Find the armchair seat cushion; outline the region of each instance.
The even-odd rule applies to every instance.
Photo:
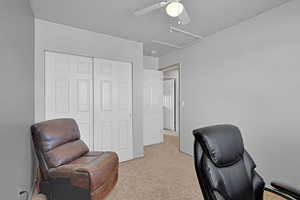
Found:
[[[104,186],[110,182],[115,180],[113,179],[117,177],[118,167],[118,163],[119,163],[117,154],[112,152],[90,152],[71,162],[66,164],[59,167],[50,169],[49,173],[49,177],[53,179],[57,179],[61,178],[64,179],[68,179],[72,185],[84,189],[88,189],[92,192]]]

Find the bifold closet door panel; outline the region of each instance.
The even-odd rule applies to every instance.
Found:
[[[133,158],[132,135],[132,64],[101,59],[94,59],[94,146],[96,151],[113,151],[117,152],[121,161],[129,160]]]
[[[90,150],[93,150],[93,79],[93,62],[92,58],[49,52],[45,52],[45,104],[46,106],[45,115],[46,120],[60,118],[73,118],[78,122],[82,140],[89,146]]]

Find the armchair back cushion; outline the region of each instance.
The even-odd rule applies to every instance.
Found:
[[[38,152],[39,159],[43,160],[46,169],[53,168],[63,165],[77,159],[88,152],[90,151],[87,146],[80,138],[80,134],[78,126],[76,122],[72,119],[60,119],[58,120],[52,120],[41,123],[35,124],[32,128],[32,132],[34,140],[35,145]]]

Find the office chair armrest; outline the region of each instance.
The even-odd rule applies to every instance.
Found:
[[[300,198],[296,198],[283,191],[282,191],[270,186],[267,186],[263,189],[266,191],[272,193],[281,197],[287,200],[299,200]]]
[[[295,198],[296,199],[300,199],[300,190],[297,189],[289,185],[283,184],[285,183],[275,182],[271,182],[271,186],[274,188],[275,188],[280,191],[289,195],[290,196]]]

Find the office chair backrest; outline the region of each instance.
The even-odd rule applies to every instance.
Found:
[[[195,161],[195,166],[198,178],[202,191],[205,200],[263,200],[264,182],[262,178],[255,171],[256,166],[249,154],[245,151],[240,131],[238,128],[232,125],[217,125],[196,130],[193,132],[195,137],[194,151]]]

